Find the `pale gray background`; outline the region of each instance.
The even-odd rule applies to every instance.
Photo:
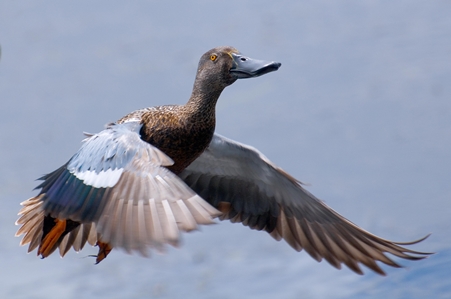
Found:
[[[404,298],[451,298],[451,1],[122,1],[20,1],[2,0],[0,4],[0,43],[2,47],[0,66],[0,104],[0,298]],[[383,237],[403,241],[419,238],[430,232],[432,236],[414,249],[439,252],[426,260],[418,262],[401,261],[406,269],[386,269],[389,277],[380,277],[365,270],[367,275],[359,276],[346,269],[338,271],[325,262],[317,263],[304,252],[297,253],[283,242],[276,242],[265,233],[252,231],[239,224],[221,223],[184,236],[184,243],[181,249],[169,249],[166,255],[154,254],[150,260],[116,251],[97,267],[87,255],[97,252],[95,248],[86,248],[80,254],[71,253],[62,260],[56,255],[42,261],[18,245],[14,223],[20,202],[34,195],[35,179],[61,165],[78,149],[83,131],[98,132],[104,125],[135,109],[155,105],[184,102],[189,98],[199,56],[218,45],[232,45],[251,57],[281,61],[283,65],[279,71],[256,79],[239,81],[225,91],[219,101],[217,131],[231,138],[254,146],[295,177],[309,184],[308,189],[355,223]]]

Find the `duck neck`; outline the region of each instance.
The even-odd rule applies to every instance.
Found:
[[[207,84],[200,85],[195,82],[192,94],[189,100],[185,106],[188,110],[190,115],[190,119],[192,122],[199,123],[204,125],[209,124],[215,126],[215,109],[217,101],[223,89],[224,88],[213,88]]]

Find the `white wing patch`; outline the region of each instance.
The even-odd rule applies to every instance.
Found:
[[[22,225],[17,234],[26,234],[22,244],[30,243],[30,251],[41,245],[43,229],[44,213],[49,214],[56,218],[73,220],[82,223],[62,239],[58,245],[62,256],[72,247],[78,252],[86,242],[93,244],[99,239],[113,247],[121,248],[129,252],[136,251],[146,256],[150,247],[162,251],[167,243],[177,247],[180,240],[180,232],[196,230],[198,225],[214,223],[213,219],[222,213],[205,201],[186,185],[180,178],[165,167],[174,164],[173,160],[157,148],[143,141],[139,135],[141,123],[131,121],[123,124],[114,124],[99,133],[86,138],[80,149],[66,165],[43,177],[44,183],[40,185],[42,193],[26,202],[20,218],[17,223]]]
[[[96,188],[106,188],[115,186],[119,180],[123,172],[123,169],[109,169],[103,172],[103,170],[97,173],[96,171],[91,171],[77,172],[73,170],[70,172],[74,175],[79,179],[83,181],[87,185],[92,186]]]

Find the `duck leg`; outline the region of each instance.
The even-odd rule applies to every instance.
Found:
[[[74,229],[80,225],[80,223],[73,221],[69,219],[62,219],[54,218],[50,216],[45,216],[43,223],[43,234],[38,250],[37,254],[44,258],[48,257],[60,244],[63,238]]]
[[[52,253],[56,247],[58,242],[66,229],[66,220],[61,220],[47,216],[44,222],[44,233],[43,238],[39,247],[37,254],[44,258],[48,257]],[[51,220],[53,220],[53,224],[50,224],[50,229],[46,234],[46,227]]]
[[[107,256],[111,251],[113,247],[108,243],[105,243],[99,240],[98,240],[96,244],[99,248],[98,254],[96,257],[96,264],[100,263],[101,261],[107,257]]]

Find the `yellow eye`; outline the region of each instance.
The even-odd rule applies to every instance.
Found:
[[[212,54],[210,57],[211,60],[214,61],[217,59],[217,55],[216,54]]]

